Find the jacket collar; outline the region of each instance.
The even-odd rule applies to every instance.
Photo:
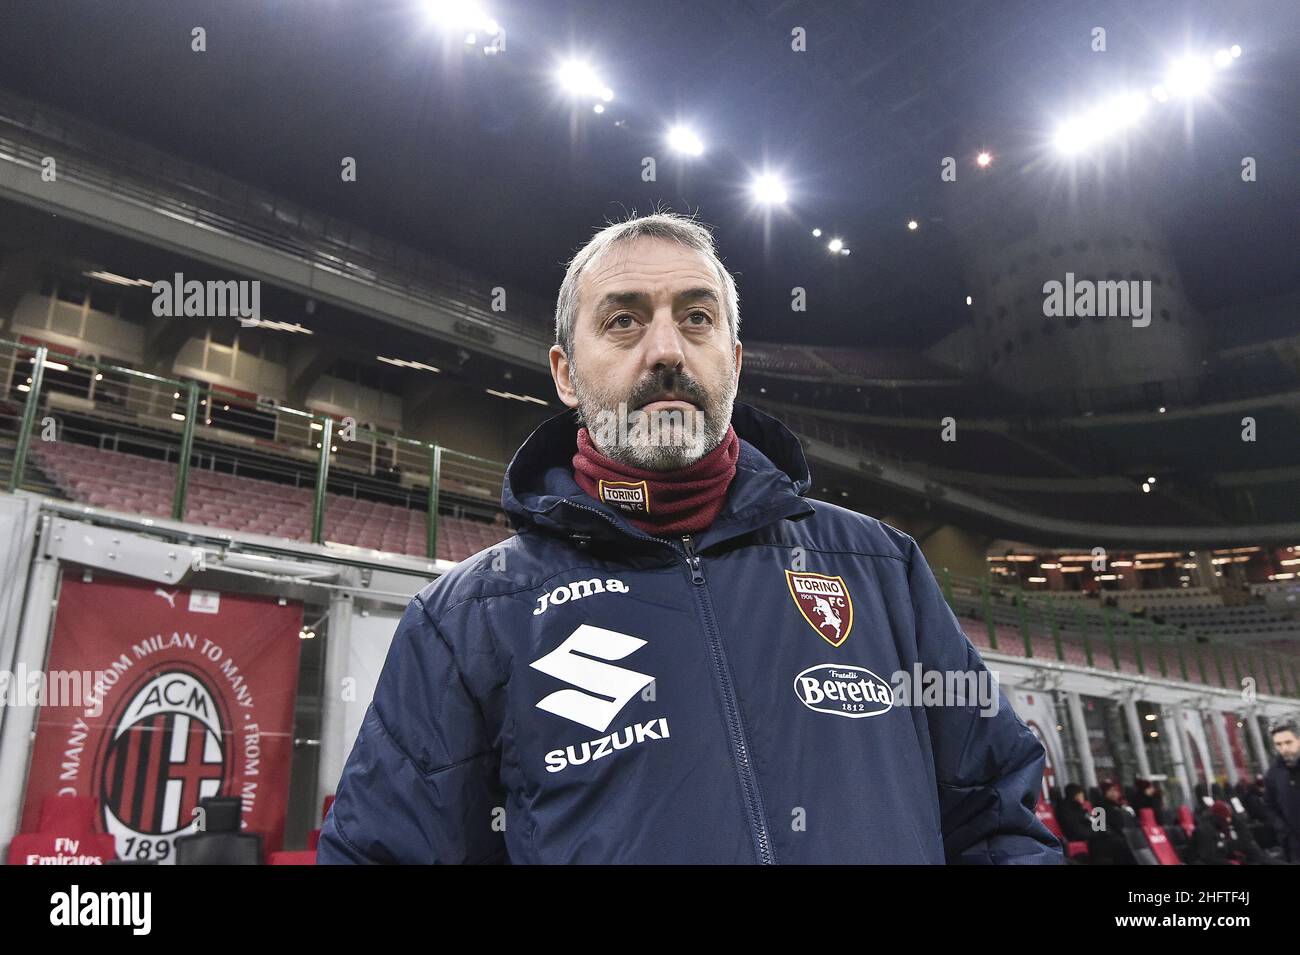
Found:
[[[520,529],[531,527],[574,539],[633,539],[646,543],[659,541],[629,524],[618,512],[587,495],[573,479],[572,460],[580,425],[574,411],[567,410],[546,420],[525,440],[509,464],[503,486],[502,505],[513,527]],[[735,477],[727,493],[727,499],[715,523],[698,538],[699,550],[782,519],[813,513],[813,506],[803,498],[811,483],[809,468],[797,438],[779,421],[740,401],[733,405],[732,424],[741,442]]]

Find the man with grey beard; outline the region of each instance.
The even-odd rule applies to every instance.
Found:
[[[780,422],[736,400],[742,361],[738,293],[706,229],[686,217],[658,213],[605,227],[571,260],[559,293],[550,370],[565,412],[541,424],[517,451],[507,471],[501,502],[517,536],[466,560],[416,596],[403,617],[320,838],[321,862],[708,863],[822,862],[1040,864],[1061,862],[1061,848],[1033,813],[1042,778],[1043,748],[998,691],[997,707],[975,708],[966,700],[902,702],[881,675],[914,670],[971,676],[982,686],[990,675],[944,601],[915,540],[867,516],[805,497],[812,479],[799,442]]]

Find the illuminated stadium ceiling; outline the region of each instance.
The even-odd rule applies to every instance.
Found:
[[[941,157],[956,156],[960,176],[1019,176],[1029,190],[1067,182],[1069,167],[1050,142],[1057,126],[1084,105],[1130,88],[1147,89],[1171,59],[1240,44],[1244,52],[1194,106],[1152,109],[1127,149],[1109,147],[1100,177],[1139,177],[1185,275],[1189,297],[1202,310],[1244,304],[1294,291],[1295,120],[1300,61],[1284,42],[1300,25],[1296,4],[1054,4],[1008,0],[979,3],[483,3],[506,29],[507,49],[492,56],[433,26],[422,2],[217,5],[180,0],[138,19],[96,2],[66,4],[57,18],[40,2],[9,2],[0,31],[0,84],[451,260],[497,283],[552,296],[563,260],[603,220],[660,203],[715,223],[723,255],[739,277],[748,337],[880,346],[929,344],[968,318],[958,245],[944,220]],[[614,95],[588,102],[566,98],[555,83],[554,67],[568,56],[583,57]],[[765,170],[781,174],[789,202],[765,216],[750,201],[750,177]],[[676,121],[688,124],[704,145],[699,157],[673,155],[663,136]],[[790,288],[806,287],[814,315],[790,322]],[[1238,166],[1245,155],[1259,158],[1259,181],[1243,185]],[[341,182],[340,159],[357,159],[357,182]],[[191,29],[206,30],[206,52],[191,51]],[[656,182],[641,179],[646,156],[656,157]],[[1106,29],[1106,52],[1093,51],[1092,29]],[[791,50],[793,29],[806,30],[806,51]],[[841,238],[853,254],[830,254],[830,238]],[[993,158],[982,171],[974,162],[981,149]]]

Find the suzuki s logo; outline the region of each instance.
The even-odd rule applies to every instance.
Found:
[[[785,570],[789,591],[805,621],[832,646],[838,648],[848,638],[853,622],[853,606],[847,587],[842,577]]]
[[[603,733],[627,703],[654,680],[653,676],[600,661],[621,660],[645,645],[646,641],[618,632],[585,624],[576,629],[559,647],[532,663],[531,667],[580,689],[562,689],[550,694],[536,704],[538,708],[589,727]]]
[[[794,681],[795,693],[805,706],[814,711],[852,718],[862,718],[878,715],[891,709],[894,702],[892,689],[885,681],[868,669],[859,666],[835,664],[821,664],[801,672]]]

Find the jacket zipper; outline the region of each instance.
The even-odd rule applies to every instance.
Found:
[[[697,594],[723,698],[739,775],[761,864],[775,864],[762,805],[749,758],[747,743],[740,719],[738,706],[728,674],[725,656],[715,622],[713,610],[700,558],[694,552],[691,535],[682,535],[683,548],[692,574],[692,582],[699,587]]]
[[[699,586],[697,603],[704,623],[726,712],[734,755],[753,835],[761,864],[768,865],[775,863],[765,819],[765,815],[749,758],[747,742],[740,721],[738,706],[730,680],[727,675],[726,662],[716,625],[700,557],[694,553],[691,535],[681,535],[684,559],[691,573],[693,586]],[[627,533],[610,515],[589,506],[566,500],[569,506],[596,514],[621,531]],[[637,532],[634,537],[663,544],[677,554],[677,549],[663,539]]]

